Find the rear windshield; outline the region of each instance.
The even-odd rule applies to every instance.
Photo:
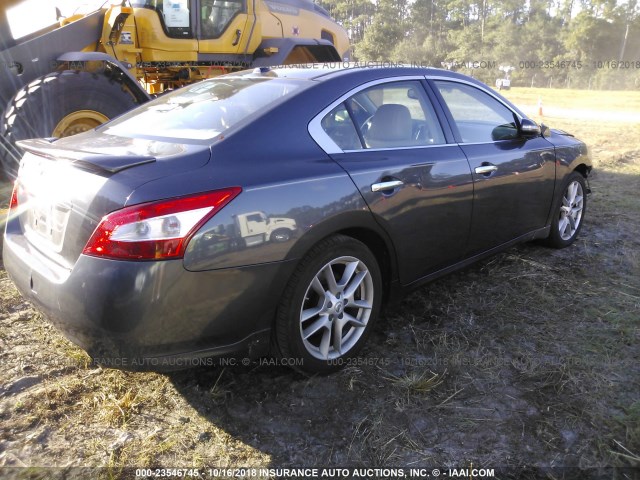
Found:
[[[306,82],[286,79],[254,77],[225,76],[195,84],[164,95],[124,115],[105,125],[103,133],[126,137],[167,138],[202,140],[212,139],[238,123],[256,114],[261,110],[280,102],[286,97],[301,89]]]

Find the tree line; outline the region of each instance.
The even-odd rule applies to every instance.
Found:
[[[614,0],[416,0],[317,0],[349,33],[353,45],[352,59],[359,61],[374,61],[424,65],[447,68],[471,75],[490,84],[507,75],[518,86],[583,88],[596,89],[640,89],[640,7],[637,0],[618,1]]]

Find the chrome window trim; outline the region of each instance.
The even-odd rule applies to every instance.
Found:
[[[366,89],[380,84],[391,83],[406,81],[422,81],[427,78],[423,75],[406,75],[404,76],[392,77],[375,80],[362,84],[346,93],[333,102],[319,113],[309,122],[307,130],[312,138],[324,152],[330,155],[351,152],[390,150],[418,148],[447,145],[446,144],[421,146],[415,147],[404,147],[377,149],[372,149],[366,148],[355,150],[350,150],[344,151],[329,137],[322,127],[321,120],[337,106],[352,96]]]
[[[496,144],[500,142],[510,142],[518,139],[516,138],[512,139],[503,139],[494,141],[478,142],[462,142],[455,144],[460,146],[477,145],[486,145],[490,144],[492,145]]]
[[[376,85],[401,81],[420,80],[444,81],[463,84],[477,89],[487,94],[515,115],[520,122],[523,118],[530,118],[520,112],[515,111],[492,91],[474,83],[462,79],[445,76],[433,75],[413,75],[411,76],[405,76],[393,77],[371,81],[361,85],[353,89],[339,98],[324,109],[311,120],[308,125],[308,131],[312,138],[325,153],[330,154],[350,153],[366,151],[369,152],[380,152],[394,150],[421,149],[425,148],[440,147],[448,145],[457,145],[459,146],[493,144],[504,141],[512,141],[515,139],[508,139],[495,141],[479,142],[468,142],[446,143],[434,145],[411,146],[403,147],[373,148],[366,148],[354,150],[342,150],[326,133],[321,125],[322,119],[336,107],[347,99],[361,91]]]
[[[455,143],[440,143],[442,144],[422,145],[414,146],[394,147],[374,148],[370,148],[354,150],[345,150],[341,152],[345,153],[364,152],[362,151],[370,152],[381,152],[393,150],[407,150],[426,149],[438,147],[455,147],[459,145]]]

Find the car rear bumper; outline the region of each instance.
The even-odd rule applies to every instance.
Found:
[[[286,280],[295,266],[295,262],[279,262],[238,268],[193,272],[184,269],[182,260],[155,262],[129,262],[96,258],[82,255],[70,271],[54,264],[18,236],[6,235],[4,239],[3,259],[5,268],[22,295],[29,299],[66,337],[89,353],[95,363],[120,369],[165,371],[221,363],[208,360],[214,357],[234,359],[260,356],[268,353],[271,329],[278,301]]]

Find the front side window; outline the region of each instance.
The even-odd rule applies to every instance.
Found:
[[[431,104],[427,97],[422,84],[418,81],[400,81],[373,86],[354,95],[338,106],[322,120],[322,126],[325,132],[342,150],[356,150],[362,148],[374,149],[389,148],[416,147],[445,144],[444,134]]]
[[[254,222],[259,222],[264,223],[264,218],[259,214],[249,214],[246,218],[247,221]]]
[[[304,82],[288,79],[244,77],[240,76],[225,76],[192,85],[162,96],[116,119],[105,126],[105,133],[126,137],[167,138],[202,140],[212,139],[241,121],[281,101],[286,97],[303,88]]]
[[[463,143],[481,143],[518,138],[518,127],[517,120],[513,112],[497,100],[486,93],[470,85],[447,81],[434,81],[448,108],[460,134]]]

